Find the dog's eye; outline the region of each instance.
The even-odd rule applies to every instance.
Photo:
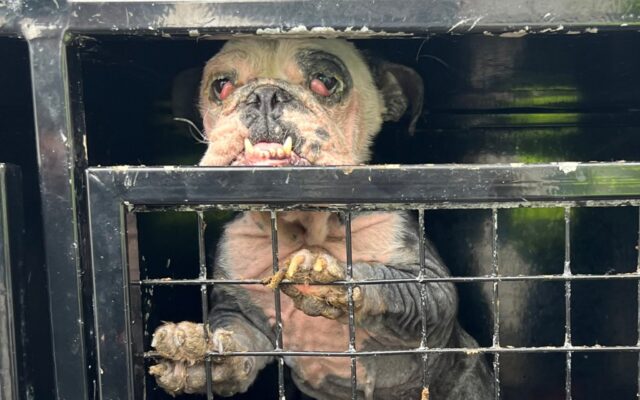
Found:
[[[310,81],[310,89],[315,93],[323,97],[327,97],[334,93],[337,87],[339,82],[336,78],[331,76],[327,76],[323,74],[318,74]]]
[[[215,95],[219,100],[223,100],[230,95],[234,88],[233,84],[229,78],[219,78],[214,81],[212,85],[212,89]]]

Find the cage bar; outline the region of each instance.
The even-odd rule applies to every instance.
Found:
[[[491,247],[492,257],[492,276],[496,278],[492,284],[492,299],[491,297],[493,316],[493,324],[492,347],[496,348],[500,348],[500,315],[499,308],[500,304],[499,299],[499,281],[497,280],[499,276],[498,239],[498,210],[493,207],[491,215],[492,219],[491,230],[492,242]],[[494,353],[493,367],[494,373],[494,399],[499,400],[500,398],[500,353]]]
[[[207,280],[207,269],[206,254],[205,235],[206,224],[202,211],[197,211],[197,220],[199,263],[199,280]],[[209,342],[209,329],[208,316],[209,310],[208,291],[208,287],[206,283],[202,283],[200,287],[201,294],[202,316],[203,327],[206,346],[207,349],[210,349]],[[205,358],[206,395],[208,400],[213,400],[212,382],[211,357],[208,353]]]
[[[597,26],[601,29],[630,29],[635,25],[627,21],[634,21],[633,10],[614,0],[603,0],[598,7],[585,7],[577,12],[570,0],[560,0],[553,4],[554,18],[550,19],[536,8],[537,3],[531,0],[522,2],[522,11],[515,13],[489,0],[480,0],[471,5],[461,4],[451,0],[437,1],[426,8],[421,1],[406,1],[400,5],[392,0],[380,0],[375,2],[355,1],[343,4],[328,0],[304,1],[288,4],[275,1],[247,2],[242,0],[218,2],[188,2],[177,0],[167,2],[72,0],[68,11],[69,29],[84,34],[95,32],[114,33],[119,32],[149,36],[158,36],[164,33],[181,34],[203,35],[222,31],[267,34],[271,31],[255,27],[272,28],[274,33],[287,32],[289,27],[301,26],[313,34],[313,27],[326,27],[329,20],[334,34],[348,36],[372,36],[386,33],[407,36],[413,33],[435,32],[478,33],[485,31],[501,33],[525,29],[529,32],[545,32],[544,29],[581,31],[585,27]],[[238,18],[238,15],[250,15],[252,18]]]
[[[351,223],[352,215],[350,211],[343,214],[345,221],[346,247],[346,257],[347,261],[346,270],[347,280],[348,319],[349,329],[349,352],[353,353],[357,353],[356,344],[356,333],[354,309],[353,292],[354,288],[353,281],[352,241],[352,236]],[[357,361],[355,355],[350,358],[350,378],[351,394],[352,400],[357,400],[358,389],[357,386]]]
[[[60,30],[66,29],[77,34],[105,33],[147,36],[176,35],[202,35],[223,32],[270,34],[269,30],[256,28],[272,28],[274,33],[287,32],[287,27],[304,26],[313,34],[313,27],[325,27],[328,20],[336,35],[369,37],[388,33],[406,36],[417,33],[432,32],[478,33],[485,31],[495,33],[517,32],[524,29],[528,32],[569,31],[580,31],[587,27],[597,27],[602,30],[631,30],[634,26],[634,10],[615,0],[603,0],[596,6],[586,6],[577,11],[570,0],[559,0],[553,5],[554,19],[544,15],[533,0],[522,1],[522,10],[516,13],[489,0],[479,0],[471,6],[450,0],[439,1],[426,8],[421,1],[408,1],[400,6],[392,0],[377,1],[373,3],[353,0],[350,7],[326,0],[288,4],[275,1],[249,2],[241,0],[218,2],[172,0],[160,2],[133,0],[103,1],[97,0],[69,0],[64,7],[53,7],[48,3],[17,0],[9,7],[0,7],[0,18],[6,22],[0,25],[0,36],[16,36],[24,33],[20,21],[35,15],[41,20],[47,17],[58,23],[52,25]],[[253,18],[238,18],[238,15],[249,15]]]
[[[428,320],[427,301],[427,282],[425,279],[427,275],[426,272],[426,255],[425,220],[424,209],[420,208],[418,211],[418,223],[419,253],[420,271],[419,275],[421,303],[421,338],[420,349],[428,349],[427,324]],[[422,389],[423,397],[427,397],[429,392],[428,352],[422,353]]]
[[[280,400],[286,400],[284,380],[284,357],[280,354],[283,350],[283,337],[282,333],[283,327],[282,322],[280,297],[281,295],[280,290],[277,286],[274,291],[275,313],[276,326],[275,327],[275,349],[278,354],[276,354],[278,373],[278,394]],[[273,266],[273,273],[275,277],[278,273],[279,267],[278,244],[277,214],[275,211],[271,211],[270,215],[271,225],[271,235]]]
[[[29,40],[29,47],[36,132],[38,145],[38,161],[40,180],[40,192],[43,217],[45,250],[49,289],[54,363],[55,391],[58,398],[90,398],[92,389],[88,384],[90,373],[88,366],[84,327],[85,318],[91,319],[85,312],[90,309],[84,305],[82,296],[83,286],[82,251],[87,249],[80,244],[80,232],[85,222],[78,198],[83,194],[75,188],[81,185],[86,159],[85,147],[76,145],[83,142],[83,129],[75,130],[72,122],[78,122],[71,115],[74,92],[70,90],[69,75],[77,71],[77,60],[63,42],[64,32],[60,30]]]
[[[640,277],[640,207],[637,208],[638,214],[638,234],[636,247],[637,257],[636,274]],[[637,305],[638,309],[637,326],[637,346],[640,347],[640,279],[638,281],[638,288]],[[638,366],[637,389],[637,393],[636,391],[637,398],[640,398],[640,351],[638,354]]]
[[[288,356],[321,357],[346,357],[350,358],[354,355],[358,357],[371,357],[393,355],[420,355],[424,353],[433,354],[441,354],[445,353],[454,354],[464,354],[468,355],[471,352],[481,354],[491,354],[495,352],[502,354],[524,354],[529,353],[552,354],[563,354],[568,352],[585,353],[594,353],[615,352],[634,353],[640,351],[640,346],[635,345],[605,346],[596,345],[590,346],[573,346],[569,347],[561,346],[537,346],[503,347],[496,349],[491,346],[487,347],[462,348],[454,347],[441,347],[443,348],[432,347],[425,349],[418,348],[402,350],[392,350],[358,351],[354,352],[344,351],[279,351],[275,350],[267,351],[225,352],[223,356],[282,356],[286,354]],[[144,357],[152,359],[159,356],[156,352],[150,351],[144,354]]]
[[[444,165],[432,166],[416,165],[392,167],[383,166],[327,167],[288,168],[237,168],[169,167],[88,168],[88,184],[95,191],[101,182],[111,196],[133,205],[182,206],[215,204],[230,205],[294,206],[327,204],[336,206],[350,204],[365,208],[375,204],[400,209],[424,207],[456,209],[478,208],[534,206],[538,203],[556,207],[563,202],[574,202],[585,207],[595,203],[610,205],[634,205],[640,198],[640,163],[572,163],[570,171],[561,163],[510,166],[502,165]]]
[[[569,277],[572,275],[571,270],[571,256],[570,252],[571,230],[571,208],[564,208],[565,234],[564,270],[563,275]],[[565,280],[565,336],[564,345],[570,347],[572,346],[571,331],[571,280]],[[572,396],[571,372],[572,362],[572,351],[567,351],[565,357],[565,400],[571,400]]]
[[[429,283],[438,282],[470,283],[475,282],[496,282],[537,281],[542,280],[552,282],[579,281],[599,281],[638,280],[639,276],[635,272],[631,273],[622,273],[609,275],[603,274],[573,274],[567,277],[561,274],[539,275],[503,275],[496,278],[491,275],[481,275],[474,277],[463,276],[420,278],[421,282]],[[130,283],[133,285],[152,286],[197,285],[203,284],[200,280],[194,279],[174,280],[170,282],[157,279],[148,279]],[[371,279],[359,280],[355,279],[351,282],[355,285],[375,285],[387,283],[399,284],[404,283],[415,283],[417,278],[396,278],[392,279]],[[258,279],[237,280],[207,279],[204,283],[211,285],[222,283],[232,285],[248,284],[249,285],[258,285],[263,283]],[[346,280],[331,282],[331,285],[347,285],[350,283]],[[308,283],[311,285],[327,285],[323,283]],[[281,285],[286,285],[291,283],[281,281]]]
[[[140,364],[144,365],[144,344],[145,334],[148,333],[147,327],[149,313],[143,313],[143,289],[149,289],[144,294],[148,294],[153,291],[153,287],[149,286],[146,287],[142,286],[129,284],[128,297],[128,305],[130,326],[132,360],[136,365]],[[126,238],[126,245],[127,275],[129,282],[133,281],[137,281],[141,279],[141,271],[139,247],[139,234],[138,217],[137,213],[129,212],[124,215]],[[146,385],[145,372],[144,368],[134,368],[134,377],[135,387],[140,389],[136,394],[139,395],[146,390]]]
[[[536,200],[530,201],[525,198],[518,200],[490,201],[486,200],[482,201],[460,202],[435,201],[421,202],[417,200],[404,202],[382,202],[378,201],[370,202],[352,203],[360,211],[386,210],[405,211],[415,210],[419,208],[426,210],[489,210],[495,207],[499,209],[530,208],[586,207],[591,208],[632,207],[640,206],[640,199],[616,196],[606,199],[568,200],[564,199],[550,200]],[[333,204],[317,204],[317,200],[308,200],[304,203],[292,204],[287,204],[280,202],[274,203],[270,201],[268,206],[262,203],[256,202],[245,203],[241,201],[220,203],[202,202],[197,203],[187,201],[188,205],[162,204],[127,204],[128,211],[142,213],[165,211],[203,211],[212,210],[240,212],[245,211],[261,211],[265,212],[276,211],[311,211],[344,212],[344,202],[337,202]]]

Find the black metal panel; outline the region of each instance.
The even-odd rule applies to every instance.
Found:
[[[23,233],[22,218],[22,198],[20,188],[21,178],[19,169],[5,164],[0,164],[0,398],[8,400],[16,400],[20,398],[19,379],[20,375],[18,355],[19,353],[17,337],[18,332],[17,328],[20,323],[15,306],[17,291],[14,287],[15,278],[14,276],[23,265],[22,260],[21,237]]]
[[[240,168],[158,167],[154,168],[136,167],[92,168],[88,169],[88,182],[91,192],[113,191],[114,198],[136,204],[202,204],[221,203],[244,204],[294,204],[317,203],[347,204],[370,203],[422,203],[433,206],[459,208],[463,203],[465,207],[486,207],[487,202],[525,204],[532,201],[589,201],[620,198],[631,199],[640,198],[640,163],[560,163],[535,165],[478,165],[311,167],[297,170],[292,168]]]
[[[42,219],[40,209],[40,194],[38,184],[38,171],[29,64],[29,56],[27,43],[18,39],[10,38],[0,38],[0,57],[3,61],[0,65],[0,93],[4,94],[0,101],[0,160],[19,167],[22,178],[20,207],[28,212],[24,214],[24,224],[23,243],[27,243],[21,266],[16,265],[13,272],[16,311],[20,319],[17,341],[18,349],[20,392],[22,397],[45,398],[52,398],[53,387],[50,326],[46,270],[44,264],[44,250],[42,240]]]
[[[158,30],[175,29],[186,35],[185,29],[196,29],[190,34],[211,33],[221,29],[234,31],[271,33],[267,28],[298,33],[320,27],[331,27],[339,31],[347,30],[349,35],[358,34],[366,36],[377,32],[400,33],[454,32],[459,33],[491,31],[508,32],[515,36],[524,34],[528,31],[585,29],[600,26],[606,29],[625,29],[640,23],[637,3],[630,1],[604,0],[591,0],[587,2],[578,0],[512,0],[507,3],[488,0],[473,1],[435,0],[422,1],[366,0],[358,1],[304,0],[292,1],[275,1],[173,2],[121,1],[108,2],[78,1],[71,3],[70,29],[85,32],[110,31],[114,33],[131,32],[154,35],[161,34]],[[322,35],[334,35],[333,30],[317,29],[314,33]]]
[[[593,32],[593,28],[608,29],[637,29],[640,7],[633,0],[542,0],[511,0],[506,4],[490,0],[468,1],[444,0],[416,0],[399,2],[391,0],[355,0],[339,2],[329,0],[217,1],[176,1],[162,2],[140,1],[112,1],[14,0],[0,4],[0,34],[23,34],[27,36],[42,28],[91,32],[133,33],[147,35],[159,35],[165,30],[174,30],[180,34],[198,35],[223,30],[227,32],[272,33],[286,32],[334,35],[333,29],[344,34],[366,36],[388,33],[421,34],[436,32],[452,32],[461,33],[491,31],[518,37],[529,32],[569,32],[580,31]],[[42,17],[55,24],[38,23]]]
[[[50,300],[57,399],[88,398],[87,366],[84,339],[84,323],[80,257],[79,226],[76,193],[76,167],[82,164],[83,155],[80,137],[76,139],[69,114],[72,106],[68,84],[68,70],[67,49],[60,32],[45,31],[45,36],[33,38],[29,42],[31,70],[39,164],[41,197],[43,214],[45,247]]]
[[[121,267],[126,264],[126,254],[124,216],[122,209],[122,202],[109,191],[89,188],[89,224],[91,240],[91,256],[93,269],[95,334],[97,339],[97,363],[100,369],[97,391],[98,396],[101,400],[134,398],[136,394],[133,382],[133,369],[131,348],[132,340],[128,313],[129,299],[127,288],[128,277],[126,268]]]

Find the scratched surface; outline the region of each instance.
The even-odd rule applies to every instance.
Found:
[[[30,85],[28,47],[25,41],[12,38],[0,38],[0,59],[5,60],[0,67],[0,92],[7,94],[0,101],[0,162],[10,163],[19,167],[22,175],[22,207],[26,212],[24,216],[24,241],[30,245],[22,258],[23,265],[13,265],[13,276],[19,278],[17,282],[28,283],[30,296],[16,296],[15,303],[23,317],[20,323],[22,332],[18,337],[20,347],[17,351],[21,393],[28,388],[36,397],[51,398],[53,391],[52,364],[47,291],[47,282],[42,242],[42,216],[40,212],[37,157],[35,153],[36,141],[33,122],[34,118]],[[30,343],[23,347],[22,342]]]
[[[507,4],[490,0],[469,1],[447,0],[412,1],[368,0],[341,2],[326,0],[269,1],[261,2],[241,0],[231,1],[192,1],[154,2],[150,1],[14,0],[0,4],[0,34],[36,37],[52,29],[87,32],[131,33],[154,36],[175,35],[196,37],[221,31],[265,34],[374,36],[384,34],[422,35],[435,32],[476,33],[485,31],[515,37],[537,32],[580,33],[603,29],[635,29],[639,22],[640,6],[633,0],[511,0]]]

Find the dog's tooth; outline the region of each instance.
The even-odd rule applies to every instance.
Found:
[[[247,155],[251,155],[254,151],[254,150],[253,146],[248,138],[245,138],[244,142],[245,154]]]
[[[276,154],[277,158],[281,159],[285,157],[285,153],[283,149],[282,148],[278,148],[276,151]]]
[[[269,150],[269,156],[272,158],[276,157],[277,153],[276,149],[272,148],[270,149]]]
[[[288,136],[285,141],[283,145],[283,150],[285,155],[288,157],[291,155],[292,149],[292,138],[289,136]]]

